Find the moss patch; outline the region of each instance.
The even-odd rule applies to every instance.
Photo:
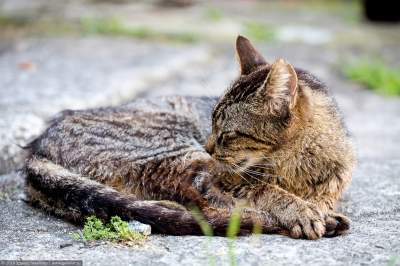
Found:
[[[122,221],[120,217],[116,216],[112,217],[109,223],[105,224],[99,219],[95,216],[91,216],[87,218],[87,219],[83,229],[81,233],[74,233],[73,236],[76,240],[90,241],[103,240],[117,242],[132,242],[139,243],[143,242],[146,238],[145,236],[137,232],[130,229],[126,221]]]

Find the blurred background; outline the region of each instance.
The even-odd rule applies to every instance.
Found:
[[[326,83],[336,97],[357,148],[359,163],[353,179],[353,184],[343,200],[343,211],[355,222],[349,237],[306,244],[311,250],[304,250],[304,242],[293,242],[285,238],[266,240],[269,245],[247,248],[246,239],[242,241],[239,256],[244,265],[252,263],[257,266],[263,260],[274,266],[277,261],[291,265],[303,265],[317,259],[317,265],[339,264],[366,265],[388,265],[387,260],[400,252],[399,237],[400,165],[400,39],[399,10],[396,6],[397,1],[345,0],[284,0],[280,1],[232,0],[19,0],[0,0],[0,233],[0,258],[82,258],[102,263],[106,261],[123,264],[133,258],[146,264],[171,262],[171,258],[179,258],[179,264],[192,265],[194,260],[203,265],[204,259],[199,238],[152,238],[153,245],[165,255],[153,254],[150,248],[139,256],[131,256],[128,251],[105,248],[82,249],[78,244],[65,250],[58,247],[69,240],[68,234],[76,227],[28,207],[24,202],[23,177],[15,172],[22,163],[22,146],[42,131],[50,118],[63,109],[74,109],[123,104],[136,98],[175,94],[184,95],[221,95],[238,73],[234,45],[237,35],[241,34],[249,38],[271,63],[283,57],[295,66],[310,71]],[[325,258],[323,262],[315,254]]]

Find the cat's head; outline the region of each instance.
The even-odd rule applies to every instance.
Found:
[[[279,149],[282,144],[288,141],[292,135],[296,133],[296,124],[307,118],[308,101],[307,96],[299,87],[298,70],[283,59],[279,59],[272,64],[268,63],[246,38],[239,36],[236,42],[236,48],[241,70],[241,74],[217,104],[212,115],[212,133],[207,142],[206,149],[215,158],[220,161],[241,166],[245,165],[251,161],[258,161],[270,153]]]

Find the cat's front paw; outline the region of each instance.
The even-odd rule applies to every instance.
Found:
[[[319,210],[317,206],[304,202],[297,202],[286,208],[285,212],[278,218],[283,225],[289,230],[290,237],[298,239],[299,238],[314,240],[321,238],[326,232],[325,224],[326,226],[324,214]]]
[[[345,233],[350,229],[350,219],[345,216],[341,214],[333,212],[329,212],[325,215],[326,231],[323,237],[333,237],[344,234]]]

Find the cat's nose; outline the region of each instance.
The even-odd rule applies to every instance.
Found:
[[[215,152],[215,140],[214,142],[213,138],[210,138],[207,142],[205,146],[205,150],[211,155]]]

